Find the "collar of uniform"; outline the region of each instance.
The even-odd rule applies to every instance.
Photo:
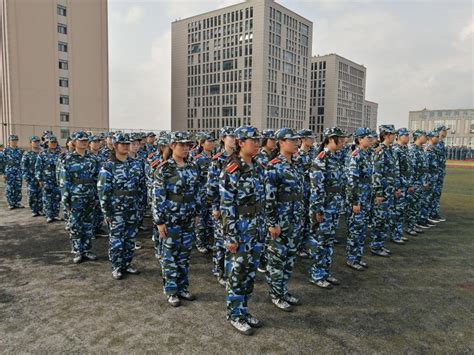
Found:
[[[288,160],[285,156],[280,153],[278,156],[278,159],[289,164],[293,164],[295,161],[295,160],[294,156],[291,157],[291,161]]]

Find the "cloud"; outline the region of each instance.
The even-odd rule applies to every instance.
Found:
[[[132,25],[138,23],[144,15],[144,11],[142,7],[138,6],[133,6],[131,7],[130,7],[125,15],[124,22],[128,25]]]
[[[472,21],[472,22],[464,27],[461,31],[459,35],[459,38],[461,41],[465,41],[471,37],[473,37],[474,35],[474,21]]]

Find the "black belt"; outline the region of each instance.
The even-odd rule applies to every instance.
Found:
[[[75,184],[94,184],[97,182],[93,179],[89,178],[90,179],[72,179],[72,183]]]
[[[189,203],[194,201],[195,200],[194,196],[190,195],[181,195],[169,193],[168,195],[167,193],[167,199],[174,202],[179,203]]]
[[[370,177],[361,177],[359,180],[360,183],[372,183],[372,178]]]
[[[139,191],[133,190],[132,191],[126,190],[116,190],[113,192],[114,196],[137,196],[139,195]]]
[[[343,191],[341,187],[329,187],[325,189],[326,193],[342,193]]]
[[[258,212],[262,210],[263,206],[263,204],[257,204],[253,205],[245,205],[237,206],[237,213],[240,215],[244,215],[251,214],[255,215]]]
[[[279,202],[291,202],[300,201],[303,199],[303,195],[300,193],[296,193],[292,194],[282,194],[278,195],[277,200]]]

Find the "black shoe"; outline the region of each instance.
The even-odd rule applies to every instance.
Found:
[[[417,224],[417,227],[424,229],[429,229],[430,227],[425,223],[420,222],[420,223]]]
[[[360,260],[358,263],[358,264],[367,269],[369,267],[368,263],[367,263],[364,261]]]
[[[124,271],[126,273],[136,275],[140,274],[140,271],[136,268],[132,266],[128,266]]]
[[[318,286],[319,287],[326,289],[332,289],[333,287],[333,285],[329,282],[325,280],[317,280],[317,281],[310,278],[309,282],[314,284]]]
[[[183,299],[188,301],[192,301],[196,300],[196,296],[188,291],[181,291],[177,293],[178,298]]]
[[[327,277],[326,281],[330,282],[331,284],[336,286],[339,285],[340,285],[340,283],[335,277],[331,276],[330,276],[328,277]]]
[[[382,250],[386,252],[387,254],[391,254],[391,251],[388,249],[384,247],[382,247]]]
[[[112,270],[112,275],[114,279],[118,280],[122,279],[123,275],[120,269],[119,268]]]
[[[54,219],[52,218],[47,218],[46,221],[46,223],[50,224],[50,223],[54,222]]]
[[[438,214],[434,216],[434,219],[439,220],[437,221],[442,222],[446,221],[446,218],[443,217]]]
[[[406,231],[406,235],[407,234],[411,236],[417,236],[418,234],[417,232],[413,230],[408,230],[410,231]]]
[[[88,251],[83,254],[84,259],[91,261],[95,261],[97,260],[97,256],[93,253],[89,251]]]
[[[242,320],[230,320],[230,324],[240,333],[244,335],[252,335],[254,332],[254,330],[246,321]]]
[[[32,217],[37,217],[42,215],[39,213],[32,213]]]
[[[406,242],[410,241],[408,240],[410,239],[404,236],[402,236],[401,239],[402,241]]]
[[[347,260],[346,265],[349,267],[355,270],[360,271],[364,271],[364,269],[360,264],[353,262],[348,261]]]
[[[406,243],[402,240],[394,239],[393,239],[391,241],[396,244],[402,245]]]
[[[22,209],[26,207],[20,204],[16,205],[15,208],[17,208]]]
[[[142,245],[141,243],[137,241],[136,243],[135,241],[135,245],[134,249],[136,250],[138,250],[142,249]]]
[[[253,328],[261,328],[263,325],[263,323],[255,317],[253,316],[249,313],[247,313],[245,320],[249,326],[250,325]]]
[[[15,209],[17,207],[15,206],[8,206],[8,209],[11,210]]]
[[[388,257],[390,256],[389,253],[388,253],[384,250],[375,250],[371,249],[371,253],[378,256],[384,257]]]
[[[293,306],[300,305],[300,300],[296,297],[292,295],[289,293],[287,293],[283,298],[283,300],[287,302],[289,304]]]
[[[423,234],[424,232],[424,230],[419,228],[416,228],[415,226],[414,231],[419,234]]]
[[[181,304],[181,302],[177,295],[170,295],[172,296],[168,296],[168,303],[173,307],[179,307]]]

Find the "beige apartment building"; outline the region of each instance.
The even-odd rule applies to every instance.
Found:
[[[271,0],[247,0],[245,2],[178,21],[172,22],[172,130],[205,131],[217,132],[220,127],[228,125],[236,127],[245,124],[251,124],[260,129],[269,128],[291,127],[296,129],[307,128],[309,121],[309,75],[312,46],[312,22]]]
[[[358,127],[366,126],[366,119],[367,111],[364,111],[365,102],[366,80],[366,68],[362,65],[353,62],[336,54],[328,54],[330,55],[317,56],[311,57],[311,87],[309,127],[315,134],[318,140],[322,140],[322,134],[325,128],[336,126],[340,127],[349,132],[353,132]],[[370,111],[371,124],[377,121],[377,109],[373,110],[374,106],[371,106]]]
[[[0,142],[6,143],[8,135],[13,133],[20,135],[20,145],[28,145],[28,137],[33,134],[40,135],[45,130],[53,130],[62,142],[75,129],[103,130],[109,128],[108,87],[108,55],[107,0],[0,0],[1,30],[0,48],[1,84],[0,114],[2,127],[0,135]]]
[[[432,110],[424,108],[422,111],[409,111],[409,129],[412,131],[419,129],[429,131],[442,124],[449,128],[447,137],[445,139],[446,146],[465,146],[474,148],[474,109],[444,109]]]
[[[366,100],[364,100],[363,117],[362,127],[367,127],[373,129],[371,130],[376,130],[377,128],[377,123],[378,105],[377,103]]]

